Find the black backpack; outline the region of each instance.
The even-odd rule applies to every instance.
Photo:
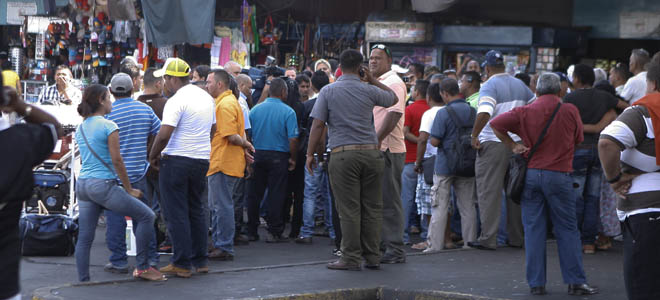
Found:
[[[464,122],[460,122],[457,114],[451,106],[447,105],[445,109],[446,109],[450,117],[457,128],[457,139],[451,143],[451,153],[445,153],[447,158],[447,163],[451,174],[462,177],[475,177],[475,164],[477,152],[472,148],[471,141],[471,134],[476,116],[476,110],[470,106],[470,118]]]

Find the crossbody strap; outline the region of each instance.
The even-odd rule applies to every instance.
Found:
[[[553,113],[543,129],[538,139],[530,151],[527,161],[531,161],[531,159],[536,150],[541,143],[548,129],[555,117],[560,108],[561,104],[561,102],[557,104],[557,106],[553,112]]]
[[[111,173],[115,174],[114,169],[111,168],[106,162],[102,160],[98,154],[94,151],[87,139],[83,129],[83,125],[82,123],[79,127],[79,129],[81,132],[81,134],[87,146],[87,147],[94,157],[102,163],[107,169],[111,171]]]

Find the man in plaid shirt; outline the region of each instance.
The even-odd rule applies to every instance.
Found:
[[[56,83],[43,89],[39,97],[38,104],[57,105],[73,105],[77,106],[81,101],[82,95],[81,91],[72,84],[71,80],[73,76],[69,68],[64,65],[60,65],[56,69],[55,77]]]

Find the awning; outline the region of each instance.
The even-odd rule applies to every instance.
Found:
[[[142,4],[145,21],[147,40],[157,47],[181,44],[185,43],[196,44],[212,43],[215,17],[215,1],[205,0],[142,0]]]

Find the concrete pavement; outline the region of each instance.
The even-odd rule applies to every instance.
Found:
[[[555,241],[548,242],[548,295],[539,298],[531,296],[525,278],[523,249],[500,248],[496,251],[466,250],[454,250],[431,254],[410,253],[406,264],[384,265],[377,271],[364,269],[360,272],[327,270],[324,264],[335,259],[331,254],[330,239],[315,237],[313,245],[285,244],[267,244],[262,241],[252,243],[248,246],[236,247],[236,256],[233,262],[210,262],[211,274],[197,275],[189,279],[171,278],[166,282],[149,282],[134,280],[127,275],[110,274],[102,271],[109,253],[104,244],[103,228],[97,230],[97,237],[93,247],[91,273],[93,283],[78,285],[74,257],[23,258],[21,269],[21,282],[24,296],[36,296],[47,299],[231,299],[281,296],[347,289],[370,289],[378,287],[393,289],[442,291],[457,296],[437,299],[478,299],[464,294],[487,297],[482,299],[626,299],[622,275],[622,254],[620,244],[615,244],[615,249],[583,257],[589,282],[600,287],[600,295],[585,297],[571,297],[566,294],[566,285],[562,282]],[[336,293],[322,296],[308,294],[302,298],[352,299],[344,294],[340,297]],[[164,255],[161,259],[161,265],[166,265],[169,257]],[[385,293],[377,298],[392,299]]]

